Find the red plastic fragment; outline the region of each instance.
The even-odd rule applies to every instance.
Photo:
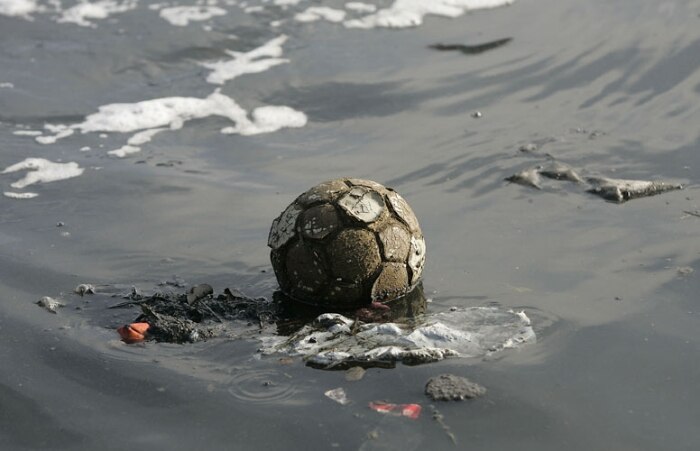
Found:
[[[369,407],[377,412],[390,415],[407,417],[414,420],[419,418],[422,408],[420,404],[396,404],[377,401],[379,402],[370,402]]]
[[[149,323],[142,322],[138,323],[133,323],[119,327],[117,331],[125,343],[137,343],[145,340],[147,332],[150,327]]]

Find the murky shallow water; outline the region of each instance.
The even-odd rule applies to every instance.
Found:
[[[700,378],[697,305],[700,219],[683,212],[697,212],[700,135],[700,2],[518,1],[508,7],[471,13],[455,19],[428,17],[420,28],[356,30],[323,20],[304,24],[292,19],[305,2],[283,10],[265,2],[262,13],[224,2],[217,5],[228,13],[181,27],[170,24],[144,2],[87,26],[56,22],[59,12],[34,12],[32,21],[0,15],[0,169],[32,157],[77,164],[86,170],[79,177],[26,187],[38,197],[21,200],[0,197],[0,357],[0,446],[4,449],[113,449],[145,445],[157,448],[326,449],[451,449],[451,440],[433,419],[422,387],[429,377],[445,372],[459,373],[488,387],[488,396],[471,402],[437,405],[461,447],[477,449],[698,449]],[[52,316],[33,304],[40,296],[66,294],[80,282],[152,285],[177,273],[191,283],[238,287],[253,296],[270,296],[275,287],[265,244],[270,221],[298,194],[321,180],[347,175],[372,179],[394,186],[413,205],[429,245],[424,284],[433,310],[493,304],[526,310],[540,327],[537,344],[487,360],[450,360],[424,366],[369,370],[360,382],[346,382],[342,372],[326,372],[271,359],[253,360],[256,343],[215,341],[185,346],[158,344],[124,346],[112,330],[69,307]],[[220,90],[248,112],[265,105],[287,106],[308,116],[306,126],[251,136],[219,133],[234,123],[222,117],[205,117],[159,133],[126,159],[109,156],[108,151],[121,148],[134,133],[77,133],[46,145],[15,131],[44,130],[44,124],[79,124],[104,105],[170,97],[205,98],[218,87],[205,81],[211,71],[198,63],[230,58],[226,50],[248,52],[284,34],[283,63],[227,82]],[[688,185],[684,190],[617,205],[561,184],[538,191],[504,182],[504,178],[543,159],[517,150],[527,143],[589,173],[621,178],[670,180]],[[420,420],[379,416],[366,405],[377,399],[425,405]],[[512,42],[475,55],[428,48],[435,43],[476,45],[510,37]],[[341,385],[354,403],[340,407],[322,394]],[[24,173],[0,174],[1,191],[7,191]],[[126,319],[108,312],[100,320],[115,325]]]

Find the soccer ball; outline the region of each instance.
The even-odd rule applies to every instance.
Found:
[[[272,222],[267,245],[271,248],[271,262],[281,289],[285,294],[300,301],[337,307],[354,307],[374,301],[387,302],[409,293],[420,281],[425,259],[425,242],[416,217],[409,205],[398,193],[378,183],[368,180],[345,178],[325,182],[313,187],[298,197]]]

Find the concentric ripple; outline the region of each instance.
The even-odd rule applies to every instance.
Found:
[[[232,370],[232,377],[229,382],[228,392],[235,398],[241,401],[259,404],[265,404],[269,403],[293,405],[303,404],[303,401],[297,396],[300,392],[292,376],[272,369],[249,369],[237,368]]]

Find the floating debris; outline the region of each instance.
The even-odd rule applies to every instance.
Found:
[[[539,167],[539,174],[545,177],[557,180],[562,180],[577,183],[582,183],[584,180],[572,167],[568,165],[555,160],[552,160],[543,166]]]
[[[65,304],[55,299],[48,296],[43,296],[40,300],[36,302],[36,304],[48,311],[54,314],[57,314],[57,309],[65,306]]]
[[[617,179],[602,177],[588,177],[584,179],[575,169],[568,165],[551,158],[546,164],[525,169],[505,179],[507,181],[540,190],[542,189],[542,181],[541,176],[560,181],[566,181],[587,186],[586,191],[604,198],[609,201],[620,203],[636,198],[652,196],[663,192],[682,189],[683,185],[659,181],[649,181]]]
[[[346,393],[343,388],[338,388],[329,390],[324,393],[327,397],[336,402],[342,405],[346,405],[350,403],[350,401],[347,397]]]
[[[350,382],[357,381],[361,380],[364,376],[366,371],[365,369],[359,366],[355,366],[346,370],[345,375],[345,379]]]
[[[510,311],[504,311],[494,307],[474,307],[463,309],[456,308],[448,312],[423,315],[410,322],[368,323],[350,319],[340,314],[328,313],[321,315],[289,337],[260,337],[263,342],[260,352],[264,354],[282,353],[305,358],[307,365],[323,369],[344,369],[355,366],[370,367],[391,367],[397,362],[414,365],[438,361],[450,357],[473,357],[487,355],[508,348],[513,348],[536,340],[535,334],[526,316]]]
[[[591,186],[588,192],[598,195],[607,200],[620,203],[636,198],[652,196],[669,191],[683,189],[682,185],[658,181],[648,181],[634,180],[616,179],[601,177],[590,177],[586,180]]]
[[[541,188],[540,166],[536,166],[538,167],[526,169],[515,174],[505,179],[507,181],[525,186],[534,188],[540,190]]]
[[[79,284],[74,290],[74,292],[82,297],[82,296],[87,295],[85,294],[91,295],[96,293],[96,289],[94,285],[88,284]]]
[[[441,44],[441,43],[430,45],[429,48],[441,51],[458,51],[466,55],[473,55],[483,53],[487,51],[492,50],[505,45],[512,41],[514,39],[509,37],[475,45],[453,44]]]
[[[149,296],[144,296],[134,287],[127,293],[120,295],[125,301],[108,307],[112,309],[140,306],[142,312],[133,322],[150,324],[148,335],[143,339],[174,343],[192,343],[219,336],[225,336],[228,330],[227,322],[238,321],[248,325],[257,324],[261,330],[266,324],[276,321],[281,306],[264,298],[250,298],[235,290],[225,289],[222,294],[214,295],[212,286],[206,284],[201,284],[191,288],[187,293],[169,293],[157,292]]]
[[[393,416],[401,416],[410,418],[415,420],[419,418],[422,408],[420,404],[396,404],[379,401],[374,402],[370,402],[369,407],[373,410],[379,413],[392,415]]]
[[[187,294],[187,302],[191,304],[195,302],[200,299],[202,299],[208,296],[213,294],[213,289],[211,285],[205,284],[201,284],[190,288]]]
[[[471,114],[471,116],[474,118],[480,118],[484,115],[479,111],[476,111]]]
[[[142,322],[138,322],[122,326],[119,328],[117,330],[123,341],[128,344],[141,342],[145,340],[147,332],[150,327],[149,323]]]
[[[525,153],[533,153],[537,152],[538,148],[537,144],[532,143],[529,143],[522,145],[519,147],[519,151]]]
[[[425,388],[425,392],[432,400],[439,401],[462,400],[475,398],[486,394],[486,388],[465,378],[451,374],[443,374],[432,378],[428,381]]]

